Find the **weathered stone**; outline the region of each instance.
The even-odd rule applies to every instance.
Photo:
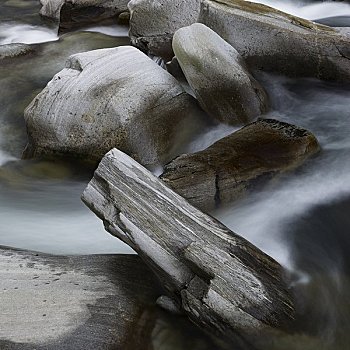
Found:
[[[43,16],[59,21],[60,32],[69,30],[81,26],[100,21],[104,19],[116,16],[127,10],[128,0],[40,0],[42,7],[39,13]]]
[[[22,56],[32,53],[35,51],[33,47],[29,45],[25,44],[15,44],[17,43],[13,44],[0,45],[0,60]]]
[[[202,122],[203,115],[194,98],[186,94],[176,79],[136,48],[126,46],[117,48],[97,50],[71,56],[66,63],[66,68],[57,74],[47,86],[32,102],[25,111],[25,117],[29,139],[29,143],[25,152],[25,157],[38,156],[65,156],[76,157],[95,162],[99,161],[106,152],[114,147],[118,147],[145,165],[151,165],[168,161],[178,153],[177,147],[181,147]]]
[[[157,1],[149,0],[131,0],[128,5],[131,14],[130,23],[130,30],[129,35],[133,45],[153,55],[162,57],[169,61],[173,56],[171,44],[172,38],[176,30],[184,26],[187,26],[197,21],[200,7],[200,0],[161,0]]]
[[[58,256],[0,247],[0,298],[1,302],[0,325],[0,348],[15,350],[43,350],[124,349],[130,338],[134,336],[133,326],[138,323],[140,315],[153,305],[162,291],[153,274],[137,255],[101,255],[79,256]],[[147,335],[147,328],[137,330],[140,337]],[[151,317],[146,320],[152,324],[155,321]]]
[[[212,29],[235,48],[245,59],[247,64],[252,68],[259,70],[275,72],[291,76],[315,77],[320,79],[343,82],[350,82],[350,39],[332,28],[311,22],[282,12],[264,5],[241,0],[202,0],[199,21]]]
[[[113,149],[104,157],[84,193],[82,199],[96,215],[103,220],[106,230],[132,247],[154,270],[170,297],[174,298],[191,319],[196,323],[227,339],[233,340],[240,345],[239,349],[250,349],[267,334],[276,332],[292,322],[294,312],[293,304],[285,283],[283,269],[276,261],[211,217],[199,211],[134,160],[118,150]]]
[[[165,166],[161,179],[172,189],[187,199],[190,203],[199,208],[206,210],[214,209],[222,203],[232,201],[240,197],[260,178],[264,175],[270,177],[300,165],[306,159],[319,150],[319,146],[315,137],[308,131],[289,124],[270,119],[259,119],[258,121],[250,124],[236,132],[218,141],[211,146],[204,150],[193,154],[185,154],[175,159]]]
[[[177,59],[188,81],[202,108],[212,117],[226,123],[233,124],[246,124],[256,118],[267,110],[267,96],[263,88],[253,77],[249,72],[241,55],[229,44],[213,31],[204,25],[199,23],[195,23],[190,26],[179,29],[175,34],[173,40],[173,48]]]

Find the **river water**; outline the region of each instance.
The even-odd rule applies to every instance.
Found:
[[[293,173],[284,175],[244,199],[213,214],[233,230],[248,239],[283,264],[294,275],[293,282],[299,302],[300,324],[303,330],[308,330],[309,336],[295,336],[287,341],[297,349],[327,349],[343,350],[349,348],[350,308],[350,231],[350,88],[308,79],[295,80],[278,76],[260,75],[259,79],[264,84],[271,98],[272,110],[267,116],[299,125],[313,132],[321,144],[322,152]],[[37,1],[23,0],[0,0],[0,45],[17,42],[33,44],[38,53],[0,64],[0,244],[58,254],[117,253],[132,251],[104,231],[102,224],[80,201],[80,196],[92,173],[84,170],[77,164],[20,159],[26,140],[23,110],[31,100],[64,65],[65,59],[73,53],[94,49],[128,44],[126,27],[95,27],[57,37],[57,27],[42,21],[38,15],[40,6]],[[262,2],[311,20],[329,17],[350,17],[350,5],[345,3],[326,3],[291,1],[263,0]],[[201,150],[235,129],[223,125],[204,131],[201,136],[188,145],[188,151]]]

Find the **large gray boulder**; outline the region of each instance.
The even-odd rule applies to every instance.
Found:
[[[203,114],[194,98],[187,94],[173,77],[136,48],[126,46],[121,47],[91,51],[74,55],[69,58],[64,69],[53,77],[45,88],[31,103],[25,111],[25,118],[29,140],[25,153],[25,157],[38,156],[68,156],[81,158],[93,162],[99,161],[106,152],[114,147],[118,147],[145,165],[151,165],[168,161],[178,152],[176,148],[184,144],[200,126]]]
[[[275,72],[291,76],[315,77],[320,79],[346,82],[350,81],[350,39],[335,29],[292,16],[264,5],[241,0],[202,0],[199,22],[203,23],[212,29],[233,46],[245,59],[247,64],[254,69]]]
[[[214,118],[226,123],[233,124],[246,124],[265,112],[266,112],[268,103],[266,94],[263,88],[253,77],[249,72],[241,55],[229,44],[213,31],[204,25],[199,23],[195,23],[190,26],[179,29],[174,36],[172,45],[177,59],[187,80],[203,109]]]
[[[60,31],[66,31],[84,25],[102,20],[108,18],[116,16],[127,10],[128,0],[40,0],[42,6],[40,13],[43,17],[47,17],[59,21],[60,27]]]
[[[304,129],[285,123],[270,119],[259,119],[258,121],[250,124],[236,132],[218,141],[211,146],[204,150],[193,154],[185,154],[177,158],[165,166],[161,179],[172,189],[187,199],[192,205],[205,210],[211,210],[223,203],[233,201],[246,193],[253,183],[263,176],[271,177],[295,167],[299,165],[320,149],[316,139],[311,133]]]
[[[150,0],[131,0],[128,5],[129,10],[131,14],[130,21],[130,28],[129,35],[133,45],[153,55],[160,56],[168,60],[172,58],[173,54],[171,44],[172,38],[175,31],[182,27],[187,26],[196,22],[199,14],[200,6],[200,0],[160,0],[156,1]]]
[[[106,230],[130,245],[155,272],[168,294],[187,314],[195,323],[226,339],[236,342],[235,347],[246,350],[255,349],[257,345],[290,325],[294,318],[294,308],[292,299],[288,290],[283,269],[276,261],[214,219],[195,208],[134,160],[114,148],[102,160],[91,181],[83,194],[83,201],[103,220]]]

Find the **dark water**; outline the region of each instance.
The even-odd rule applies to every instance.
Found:
[[[276,339],[269,349],[342,350],[350,348],[350,237],[350,88],[313,80],[293,80],[282,77],[264,75],[259,77],[271,96],[273,110],[266,116],[300,125],[316,134],[323,151],[292,174],[287,174],[245,199],[214,214],[234,231],[246,237],[280,262],[295,276],[293,282],[298,304],[300,332]],[[64,65],[65,59],[74,53],[93,49],[127,44],[125,28],[96,27],[89,32],[78,31],[58,38],[54,24],[42,21],[38,15],[39,5],[37,1],[23,0],[0,0],[0,44],[19,41],[31,43],[36,50],[35,54],[0,63],[0,244],[62,254],[130,252],[128,248],[105,232],[100,221],[84,207],[80,200],[80,195],[92,173],[80,166],[61,162],[33,161],[19,160],[27,138],[22,112],[31,100]],[[217,346],[206,338],[202,338],[192,329],[186,334],[187,325],[162,315],[153,317],[156,321],[148,337],[149,349],[213,349]],[[265,0],[271,5],[277,5],[286,11],[311,19],[350,15],[350,5],[342,3],[304,5],[298,1]],[[215,129],[203,130],[203,135],[187,146],[191,151],[203,148],[235,129],[220,124]],[[131,342],[130,349],[137,346]]]

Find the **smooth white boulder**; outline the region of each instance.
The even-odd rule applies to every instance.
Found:
[[[118,147],[145,165],[151,165],[168,161],[177,154],[177,147],[181,147],[201,125],[203,114],[194,98],[186,93],[174,77],[137,49],[129,46],[91,51],[74,55],[69,58],[64,69],[56,75],[25,110],[25,118],[29,140],[24,156],[69,156],[95,162],[100,160],[105,153],[114,147]]]
[[[212,117],[219,120],[230,124],[243,125],[248,123],[263,113],[267,111],[268,101],[267,95],[262,87],[249,72],[242,57],[235,49],[212,30],[204,25],[199,23],[195,23],[190,26],[179,29],[175,34],[173,38],[173,50],[188,82],[203,109]]]

